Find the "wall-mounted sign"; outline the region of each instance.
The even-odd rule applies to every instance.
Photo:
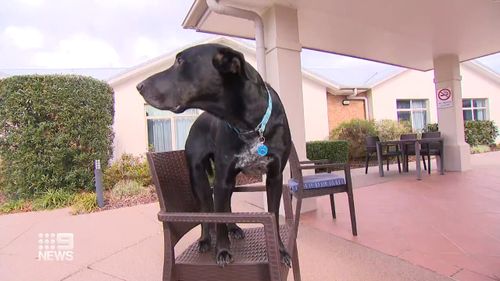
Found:
[[[441,89],[440,88],[437,92],[437,98],[436,96],[437,104],[437,108],[448,108],[453,106],[453,95],[451,89],[445,88]]]

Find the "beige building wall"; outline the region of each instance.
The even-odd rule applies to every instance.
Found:
[[[429,123],[437,123],[437,111],[434,90],[433,75],[433,71],[424,72],[408,70],[372,88],[371,96],[373,119],[378,120],[386,119],[397,120],[397,116],[396,99],[428,99],[429,113]]]
[[[113,128],[115,134],[114,139],[114,148],[113,159],[118,159],[122,154],[127,153],[137,155],[142,155],[148,150],[147,127],[145,112],[145,102],[143,98],[137,91],[135,86],[144,79],[150,75],[160,71],[161,68],[154,68],[146,72],[132,77],[122,82],[112,86],[115,94],[115,116]]]
[[[473,69],[468,66],[461,66],[462,84],[462,94],[463,98],[487,98],[488,113],[489,120],[493,120],[500,129],[500,81],[498,80],[491,79],[491,77]],[[495,140],[500,144],[500,136]]]
[[[396,99],[428,99],[429,118],[428,123],[437,123],[437,109],[434,82],[433,84],[434,75],[433,71],[423,72],[411,70],[407,70],[392,78],[372,88],[370,99],[372,107],[372,116],[375,120],[388,119],[397,120]],[[500,80],[492,78],[492,74],[486,74],[484,70],[480,69],[476,66],[471,66],[466,64],[462,64],[460,69],[462,78],[462,94],[463,98],[486,98],[488,101],[488,108],[489,120],[493,120],[497,126],[500,126],[500,111],[495,109],[500,107]],[[500,142],[500,137],[497,137],[497,142]]]
[[[306,141],[323,140],[327,140],[329,135],[328,118],[327,95],[327,91],[325,87],[307,78],[303,78],[302,84],[303,90],[304,113],[305,125]],[[291,112],[287,112],[287,114],[294,114]]]

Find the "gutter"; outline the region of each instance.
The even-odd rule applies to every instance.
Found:
[[[338,92],[335,92],[340,94],[341,95],[345,95],[347,100],[363,100],[364,102],[364,108],[366,119],[369,120],[371,119],[371,109],[368,102],[368,97],[362,97],[356,96],[360,93],[360,89],[362,92],[366,92],[370,89],[366,88],[341,88]]]
[[[242,9],[224,5],[219,3],[219,0],[205,0],[210,10],[216,13],[236,17],[246,19],[254,22],[255,24],[256,55],[257,61],[257,69],[265,82],[267,77],[266,72],[266,68],[264,36],[264,27],[262,19],[259,14],[253,11],[247,10]]]

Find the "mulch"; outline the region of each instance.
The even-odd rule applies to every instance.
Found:
[[[105,198],[109,198],[104,201],[105,205],[103,208],[99,208],[99,211],[104,210],[108,210],[125,207],[135,206],[135,205],[152,203],[158,201],[157,195],[152,187],[147,190],[149,191],[134,196],[123,198],[113,198],[110,194],[110,192],[106,192],[104,195]]]

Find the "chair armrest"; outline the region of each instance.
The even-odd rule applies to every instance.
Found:
[[[319,159],[317,160],[313,160],[299,161],[300,166],[301,165],[306,164],[327,164],[331,162],[327,159]]]
[[[166,212],[160,211],[158,214],[158,219],[163,222],[175,222],[198,223],[259,223],[265,226],[269,224],[273,225],[275,219],[273,214],[269,213],[261,212],[249,213],[251,212],[241,213],[190,213],[170,212]]]
[[[350,165],[347,163],[330,163],[328,164],[310,165],[303,165],[299,166],[299,169],[303,170],[310,169],[344,169],[344,170],[348,168],[350,169]]]

